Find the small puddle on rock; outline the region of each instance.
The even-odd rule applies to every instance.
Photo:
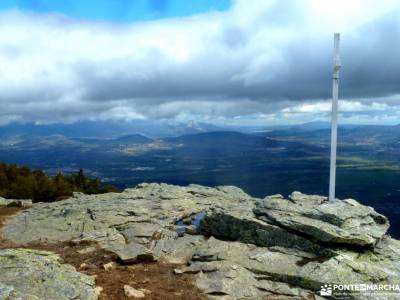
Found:
[[[185,218],[181,219],[176,222],[176,231],[180,237],[181,236],[184,235],[188,230],[189,225],[190,226],[196,230],[197,232],[201,232],[200,231],[201,220],[205,217],[206,213],[205,210]]]

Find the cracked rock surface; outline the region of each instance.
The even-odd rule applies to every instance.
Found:
[[[387,231],[389,227],[389,222],[387,218],[377,213],[373,208],[362,205],[352,199],[329,201],[324,197],[318,196],[310,196],[304,195],[298,192],[294,192],[289,197],[290,201],[282,201],[282,199],[274,198],[258,202],[255,211],[258,217],[268,222],[274,223],[285,228],[307,235],[321,242],[346,244],[364,246],[374,246],[382,237]]]
[[[58,255],[45,251],[25,249],[2,249],[0,252],[0,299],[55,299],[59,300],[80,299],[86,299],[90,300],[98,299],[95,290],[95,286],[94,279],[78,272],[72,266],[61,263]]]
[[[308,195],[295,192],[286,200],[280,194],[256,200],[236,187],[222,187],[212,188],[195,185],[184,187],[161,184],[140,184],[135,188],[119,193],[92,195],[75,194],[72,198],[54,203],[39,203],[21,212],[6,223],[2,233],[3,237],[18,243],[24,243],[38,240],[59,241],[95,241],[102,247],[117,254],[124,263],[143,261],[187,262],[187,266],[176,271],[177,275],[187,272],[196,274],[196,285],[212,299],[263,299],[267,297],[278,299],[290,299],[319,298],[317,292],[324,283],[377,283],[400,284],[400,242],[385,235],[390,223],[385,217],[351,199],[328,202],[324,197]],[[362,294],[353,294],[353,299],[364,299]]]

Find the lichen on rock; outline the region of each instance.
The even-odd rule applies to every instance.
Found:
[[[86,300],[97,299],[95,288],[95,284],[93,278],[78,272],[71,265],[62,264],[58,255],[50,252],[26,249],[0,249],[0,299],[47,299],[68,300],[73,299]]]
[[[290,197],[290,200],[280,199],[271,199],[258,202],[254,211],[257,217],[266,221],[301,234],[307,235],[316,240],[332,244],[345,244],[363,246],[374,246],[385,234],[389,227],[389,222],[386,217],[376,212],[373,208],[362,205],[353,199],[329,201],[325,198],[320,196],[308,196],[295,191]]]

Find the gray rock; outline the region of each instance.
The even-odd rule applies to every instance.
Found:
[[[2,249],[0,252],[0,299],[57,299],[61,300],[80,299],[84,300],[97,299],[95,291],[95,284],[93,278],[78,272],[71,266],[62,264],[58,256],[49,252],[25,249]]]
[[[226,242],[211,238],[200,250],[204,257],[204,252],[209,252],[208,260],[200,262],[198,261],[193,262],[190,266],[183,270],[183,272],[190,273],[197,273],[196,285],[207,294],[212,295],[224,295],[229,296],[229,299],[242,299],[246,298],[257,299],[263,299],[277,294],[288,298],[306,298],[314,294],[311,290],[293,286],[280,280],[274,281],[276,278],[267,274],[259,273],[252,267],[258,264],[253,261],[255,261],[255,256],[269,251],[267,248],[253,247],[237,242]],[[275,270],[279,268],[279,264],[287,257],[283,257],[281,261],[270,262],[275,265]]]
[[[282,199],[284,198],[283,195],[279,194],[273,194],[275,195],[270,195],[265,197],[264,199],[273,199],[275,198]]]
[[[254,297],[258,299],[268,296],[273,289],[275,282],[282,289],[279,294],[296,297],[307,297],[308,294],[317,293],[322,285],[328,283],[365,283],[398,284],[400,277],[399,261],[400,256],[391,250],[387,252],[386,257],[370,251],[359,253],[348,250],[340,250],[337,256],[331,258],[321,257],[310,258],[298,253],[265,247],[254,247],[238,242],[227,242],[211,238],[197,250],[200,254],[195,253],[195,257],[199,255],[204,257],[207,252],[208,259],[200,261],[196,260],[184,271],[198,274],[196,283],[205,293],[214,294],[224,294],[239,299],[247,297]],[[398,248],[398,242],[388,238],[387,243],[382,249]],[[387,295],[387,299],[396,299],[397,294]],[[368,299],[380,299],[379,293]],[[364,299],[362,294],[352,298],[356,299]]]
[[[389,227],[389,222],[386,217],[377,213],[373,208],[361,205],[356,201],[351,199],[345,200],[327,201],[325,197],[317,196],[309,196],[296,192],[291,195],[290,200],[274,198],[263,200],[258,202],[254,211],[258,218],[270,223],[300,234],[308,236],[318,241],[333,244],[343,244],[356,245],[364,247],[373,246],[384,236]]]
[[[75,192],[73,197],[63,201],[52,203],[37,203],[31,208],[20,213],[14,218],[8,221],[3,230],[4,237],[18,243],[25,243],[37,240],[60,241],[74,240],[75,242],[84,241],[93,241],[98,243],[101,247],[114,252],[125,262],[131,262],[152,256],[156,259],[175,257],[179,258],[191,256],[193,245],[202,241],[204,237],[185,234],[180,238],[175,230],[177,222],[184,218],[195,216],[199,213],[217,205],[234,208],[237,203],[241,202],[245,206],[254,206],[254,200],[238,188],[230,187],[209,188],[196,185],[181,187],[162,184],[142,184],[132,189],[128,189],[121,193],[112,193],[100,195],[86,195]],[[196,233],[194,228],[190,227],[189,233]]]
[[[188,227],[187,225],[185,232],[188,234],[195,235],[199,234],[198,228],[197,227],[193,225],[189,225]]]
[[[0,197],[0,207],[2,207],[7,206],[8,202],[8,200],[2,197]]]
[[[254,217],[251,206],[241,210],[223,210],[216,212],[210,213],[202,220],[202,229],[205,234],[220,238],[254,244],[260,246],[264,246],[271,247],[276,246],[280,247],[293,248],[299,251],[305,251],[313,253],[317,255],[332,256],[336,254],[333,251],[301,236],[292,233],[280,227],[263,221]]]
[[[27,199],[23,200],[15,199],[7,199],[0,197],[0,207],[16,207],[27,208],[32,206],[33,205],[32,200]]]
[[[143,291],[139,290],[136,289],[128,285],[124,285],[124,289],[125,295],[129,298],[133,298],[137,299],[140,298],[145,298],[145,293]]]

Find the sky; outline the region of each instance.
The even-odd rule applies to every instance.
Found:
[[[0,9],[5,10],[15,9],[48,14],[55,13],[62,14],[74,18],[102,21],[106,20],[116,22],[132,22],[139,21],[154,20],[162,18],[183,17],[212,10],[225,10],[229,8],[231,4],[229,0],[195,0],[191,1],[185,0],[85,0],[81,1],[77,0],[2,0],[0,3]]]
[[[88,0],[84,1],[26,0],[1,0],[0,8],[0,125],[15,122],[54,123],[86,120],[101,120],[164,119],[182,122],[193,120],[221,124],[246,125],[269,125],[292,124],[329,119],[332,83],[333,33],[341,32],[340,122],[371,124],[400,124],[400,7],[397,0],[147,0]]]

